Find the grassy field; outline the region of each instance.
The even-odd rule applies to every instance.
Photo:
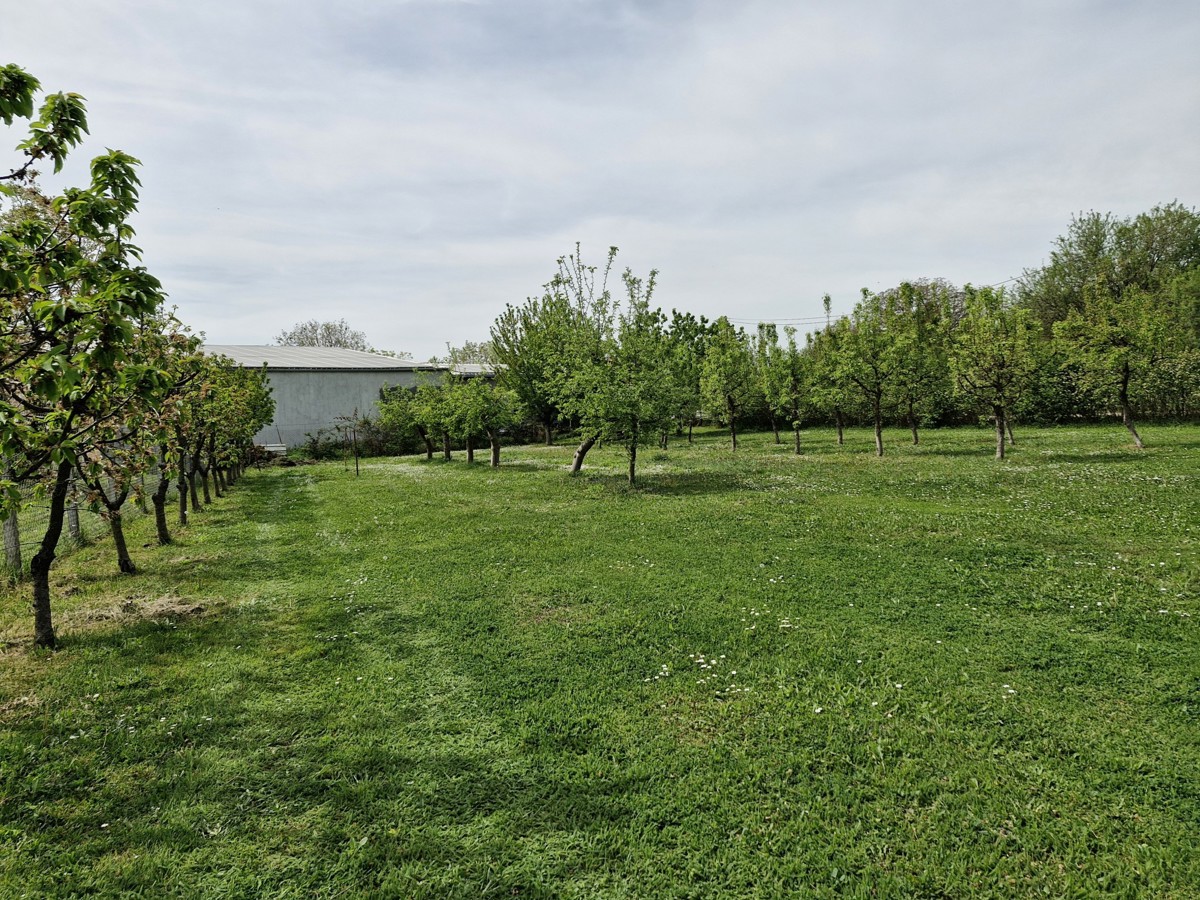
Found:
[[[1200,897],[1200,551],[1200,427],[1145,428],[1148,450],[1131,451],[1120,428],[1022,431],[1009,461],[994,461],[987,430],[926,432],[918,449],[891,431],[887,458],[872,457],[868,432],[852,432],[841,449],[824,430],[809,433],[804,457],[752,434],[735,456],[716,432],[643,458],[640,489],[627,489],[618,453],[594,450],[584,477],[567,478],[570,447],[506,449],[502,469],[410,459],[366,461],[360,479],[338,463],[252,473],[168,548],[150,548],[150,521],[136,522],[132,545],[143,575],[116,578],[110,547],[100,543],[64,559],[54,579],[63,651],[32,654],[24,594],[5,594],[0,612],[0,735],[0,895],[571,897]]]

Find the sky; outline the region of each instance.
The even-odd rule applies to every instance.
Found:
[[[656,305],[747,323],[818,323],[827,292],[835,313],[850,311],[862,288],[882,291],[906,279],[942,277],[956,284],[999,284],[1043,263],[1074,215],[1094,209],[1126,217],[1174,200],[1200,206],[1200,6],[1195,0],[946,2],[698,0],[210,0],[206,2],[59,0],[7,5],[0,26],[0,63],[20,64],[51,90],[85,95],[91,134],[59,177],[42,176],[46,190],[84,183],[90,157],[114,147],[141,159],[142,198],[134,223],[147,268],[162,281],[180,318],[213,343],[265,344],[299,321],[344,319],[375,347],[426,358],[468,341],[482,341],[504,306],[537,295],[578,242],[586,260],[600,265],[609,246],[618,246],[617,269],[659,270]],[[8,147],[25,137],[14,124]]]

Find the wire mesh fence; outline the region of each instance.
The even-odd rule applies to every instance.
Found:
[[[3,521],[4,568],[9,580],[20,579],[29,573],[29,560],[38,550],[48,527],[50,499],[47,493],[38,496],[33,485],[23,485],[21,489],[25,499],[18,511]],[[73,480],[68,496],[64,526],[55,551],[60,557],[87,543],[110,535],[110,526],[102,513],[103,507],[87,503],[88,491],[80,480]],[[144,515],[154,515],[149,493],[155,486],[142,480],[120,510],[125,521]],[[167,499],[168,509],[172,509],[178,498],[177,485],[172,481]],[[113,485],[109,479],[104,486],[111,492]]]

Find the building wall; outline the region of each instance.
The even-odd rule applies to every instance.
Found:
[[[260,444],[283,444],[294,447],[304,443],[306,434],[315,434],[320,428],[335,428],[338,416],[353,416],[356,408],[360,416],[375,416],[378,411],[379,391],[385,386],[417,386],[419,373],[408,371],[334,371],[268,370],[268,377],[275,403],[274,421],[255,435],[254,442]]]

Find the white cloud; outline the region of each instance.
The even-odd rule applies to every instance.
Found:
[[[0,58],[22,64],[51,88],[86,94],[93,134],[84,152],[119,146],[143,160],[143,204],[136,224],[149,267],[163,279],[184,318],[219,342],[262,342],[302,318],[346,318],[379,346],[434,354],[447,341],[480,340],[503,305],[535,293],[578,239],[596,260],[611,243],[637,272],[661,268],[659,302],[712,316],[727,313],[740,318],[818,316],[823,292],[847,309],[861,286],[879,288],[922,274],[989,284],[1037,264],[1076,211],[1094,208],[1129,215],[1164,201],[1200,202],[1194,148],[1200,144],[1200,9],[1184,1],[1145,6],[1112,2],[982,4],[857,2],[822,8],[758,0],[745,3],[413,0],[402,4],[287,2],[180,4],[62,1],[8,10]],[[86,172],[82,153],[66,174],[77,182]]]

